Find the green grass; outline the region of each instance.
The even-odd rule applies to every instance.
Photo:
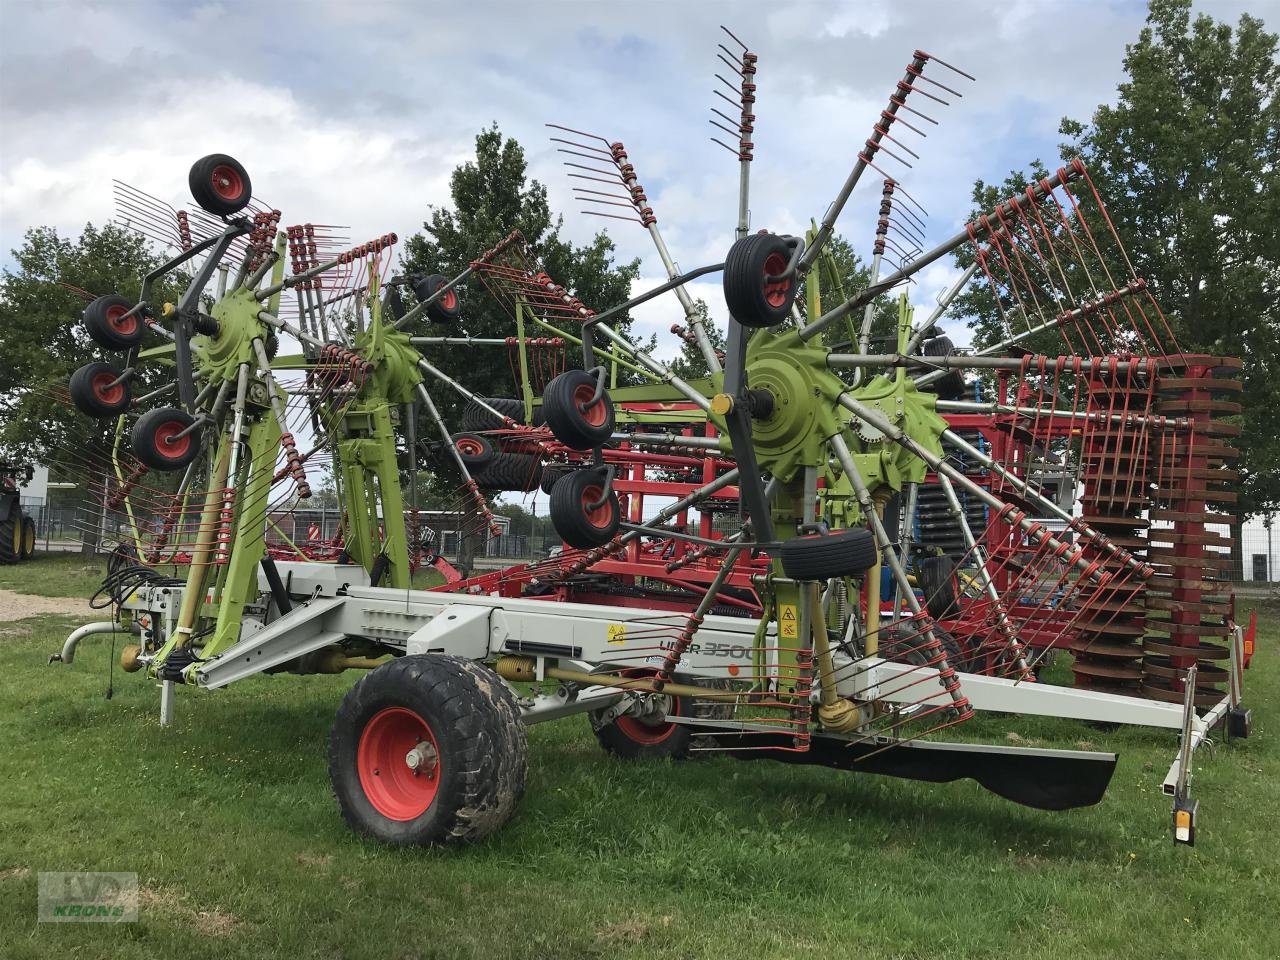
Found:
[[[139,675],[115,674],[115,696],[106,701],[110,640],[92,637],[71,666],[45,666],[72,622],[48,617],[0,626],[0,709],[6,732],[0,767],[0,954],[11,957],[546,958],[826,957],[831,958],[1273,958],[1280,954],[1280,834],[1271,818],[1280,812],[1280,728],[1275,721],[1280,679],[1280,628],[1266,620],[1246,690],[1256,718],[1253,738],[1201,751],[1194,780],[1202,816],[1196,848],[1173,847],[1160,784],[1176,746],[1167,732],[1101,731],[1078,723],[986,718],[966,730],[1004,743],[1009,732],[1045,745],[1119,750],[1121,761],[1107,797],[1097,808],[1052,814],[1013,806],[968,782],[937,786],[832,771],[720,760],[633,766],[604,757],[581,716],[532,728],[529,790],[514,822],[490,840],[462,851],[393,850],[358,840],[346,831],[328,791],[324,749],[331,715],[353,676],[256,678],[216,693],[182,690],[173,728],[157,727],[157,688]],[[72,869],[137,871],[144,889],[140,923],[123,925],[35,924],[36,873]]]
[[[38,551],[31,560],[17,564],[0,566],[0,588],[25,593],[51,597],[71,597],[87,600],[101,584],[106,571],[106,560],[104,556],[86,558],[77,553],[44,553]]]

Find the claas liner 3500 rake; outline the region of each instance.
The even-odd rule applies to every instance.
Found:
[[[186,217],[148,207],[180,254],[145,281],[139,302],[99,297],[84,312],[90,335],[124,363],[91,362],[72,378],[71,399],[105,426],[67,458],[101,482],[101,506],[126,518],[104,591],[115,616],[75,631],[55,659],[70,663],[83,636],[126,628],[138,634],[121,663],[160,680],[164,723],[180,684],[217,688],[262,672],[369,671],[344,698],[330,734],[330,776],[342,814],[356,831],[393,843],[452,843],[487,835],[511,818],[525,784],[526,724],[586,712],[604,748],[624,758],[677,757],[707,751],[939,781],[970,777],[1009,800],[1049,810],[1098,803],[1115,768],[1115,755],[924,740],[986,709],[1178,729],[1182,744],[1167,779],[1177,841],[1194,840],[1195,802],[1188,793],[1192,753],[1218,722],[1245,735],[1249,717],[1239,701],[1244,639],[1204,575],[1230,428],[1212,419],[1227,359],[1182,355],[1149,293],[1128,264],[1082,164],[1047,177],[930,251],[911,241],[892,177],[885,182],[870,287],[847,296],[833,277],[826,249],[845,201],[894,136],[935,59],[917,51],[830,208],[803,238],[747,230],[757,58],[744,48],[721,58],[735,71],[740,195],[737,237],[723,262],[678,274],[623,145],[571,131],[561,141],[653,237],[671,280],[598,314],[536,268],[513,233],[455,277],[388,278],[394,235],[321,259],[314,227],[278,229],[275,210],[247,216],[249,176],[231,157],[205,157],[190,173],[195,201],[218,220],[197,240]],[[497,445],[538,474],[552,460],[551,515],[567,546],[563,557],[426,592],[408,587],[416,550],[404,528],[396,428],[414,457],[414,403],[427,412],[478,516],[492,518],[481,490]],[[455,330],[465,324],[457,292],[475,275],[514,310],[526,392],[522,405],[478,397],[421,352],[451,341],[403,332],[423,315]],[[1006,338],[972,356],[956,354],[935,326],[947,302],[921,323],[900,297],[890,352],[871,353],[875,301],[930,263],[966,247],[975,264],[946,300],[980,274],[1006,312]],[[570,603],[560,585],[647,542],[691,545],[707,576],[682,580],[684,604]],[[333,464],[346,524],[339,562],[282,560],[265,547],[273,516],[310,495],[307,473],[323,456]],[[611,327],[609,316],[673,290],[711,375],[688,383]],[[623,506],[642,491],[624,476],[637,452],[706,471],[651,519]],[[580,349],[584,364],[553,377],[536,404],[528,389],[525,321]],[[731,318],[725,351],[718,353],[683,284],[718,271]],[[733,536],[667,525],[674,517],[730,498],[744,520]],[[459,390],[487,422],[455,438],[426,385]],[[1057,647],[1075,654],[1076,689],[1037,682],[1039,661]],[[157,281],[191,265],[176,305],[151,303]],[[1061,506],[1045,483],[1066,473],[1085,493]],[[649,386],[612,388],[608,372],[619,363],[649,378]],[[1014,354],[1051,333],[1067,341],[1061,355]],[[996,399],[967,399],[966,369],[983,373]],[[185,563],[186,577],[162,577],[155,564]],[[726,596],[738,598],[740,617],[714,613]],[[299,356],[274,355],[283,336],[300,344]],[[293,432],[312,434],[314,449],[299,453]],[[176,405],[137,411],[176,390]],[[1163,518],[1173,532],[1139,534]]]

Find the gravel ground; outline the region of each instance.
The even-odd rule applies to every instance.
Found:
[[[105,619],[97,615],[102,612],[91,609],[86,599],[50,597],[37,596],[0,589],[0,623],[11,622],[30,617],[48,614],[59,614],[77,617]]]

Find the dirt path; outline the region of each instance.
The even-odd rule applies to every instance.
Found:
[[[46,614],[59,614],[76,617],[106,619],[96,615],[102,612],[91,609],[87,600],[82,598],[66,598],[37,596],[0,589],[0,623],[10,622]]]

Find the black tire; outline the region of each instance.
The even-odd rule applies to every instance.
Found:
[[[540,488],[545,494],[550,494],[555,484],[560,478],[577,469],[576,467],[567,465],[548,465],[543,468]]]
[[[454,436],[454,446],[458,453],[459,457],[469,473],[474,477],[477,472],[482,470],[491,463],[495,455],[493,444],[486,438],[472,433],[461,433]]]
[[[927,392],[934,392],[940,399],[953,400],[963,398],[967,392],[963,372],[959,370],[950,370],[946,375],[934,383],[922,388]],[[923,342],[923,356],[946,357],[955,353],[954,343],[946,336],[939,336]]]
[[[946,556],[925,557],[919,564],[919,585],[924,595],[926,608],[930,616],[936,621],[952,619],[960,614],[955,576],[956,564],[950,557]]]
[[[133,455],[148,467],[160,471],[172,471],[183,469],[193,461],[200,452],[200,431],[194,431],[179,439],[175,436],[195,422],[191,416],[178,408],[166,407],[147,411],[134,424],[130,437],[130,445]]]
[[[574,470],[562,477],[550,491],[549,512],[555,530],[565,543],[574,548],[587,549],[603,545],[613,539],[619,527],[621,518],[620,506],[616,493],[612,491],[604,504],[593,510],[588,510],[586,505],[598,499],[603,491],[603,478],[600,471],[592,469]]]
[[[34,556],[36,539],[36,528],[34,520],[28,516],[24,516],[21,521],[21,560],[29,560]]]
[[[248,173],[242,165],[232,157],[222,154],[212,154],[197,160],[189,170],[189,188],[194,199],[201,209],[218,216],[230,216],[244,209],[252,198],[252,185]]]
[[[480,432],[492,430],[507,429],[507,425],[492,413],[474,401],[468,401],[462,416],[462,429],[466,432]],[[511,398],[487,397],[482,399],[491,407],[518,423],[524,423],[524,406],[523,401]]]
[[[852,528],[827,534],[795,537],[783,543],[780,550],[781,563],[786,577],[801,581],[821,581],[836,577],[855,576],[864,572],[876,562],[877,550],[874,535],[864,528]]]
[[[573,369],[560,374],[548,383],[543,393],[543,409],[547,425],[559,441],[572,449],[587,450],[605,443],[614,432],[615,416],[613,403],[606,389],[585,411],[579,408],[589,402],[596,392],[597,384],[595,377],[583,369]]]
[[[427,316],[433,321],[444,324],[451,324],[459,318],[461,311],[457,290],[454,288],[449,290],[427,308]],[[415,294],[420,302],[424,302],[436,293],[438,289],[449,281],[442,275],[415,276],[411,281]]]
[[[15,504],[8,518],[0,522],[0,565],[17,563],[21,558],[21,517]]]
[[[773,327],[789,319],[792,304],[799,287],[799,279],[795,274],[785,281],[766,284],[765,277],[781,274],[791,259],[792,248],[788,241],[775,234],[754,234],[737,240],[727,255],[722,279],[725,301],[731,316],[746,327]]]
[[[879,645],[878,655],[887,660],[920,666],[927,665],[932,656],[922,648],[926,640],[913,629],[899,625],[882,626]],[[936,624],[931,629],[942,648],[949,665],[958,671],[967,671],[970,659],[963,651],[958,640],[949,632]]]
[[[532,455],[516,453],[495,452],[491,460],[482,468],[473,474],[473,478],[482,489],[501,491],[530,492],[538,489],[542,479],[542,466],[539,458]]]
[[[72,375],[69,382],[69,391],[72,402],[85,415],[100,419],[119,415],[129,408],[131,401],[129,381],[111,386],[120,377],[120,371],[108,363],[95,361],[78,368]]]
[[[624,714],[607,723],[602,721],[603,711],[590,712],[588,718],[599,743],[606,752],[621,759],[647,761],[667,759],[682,759],[687,758],[693,736],[692,728],[688,725],[668,722],[662,718],[667,715],[691,717],[694,713],[694,704],[690,698],[658,694],[653,713],[640,717]],[[622,672],[626,675],[643,676],[652,672],[638,669]]]
[[[102,347],[109,350],[129,350],[141,342],[145,333],[145,325],[140,313],[125,317],[135,304],[128,299],[116,293],[97,297],[87,305],[82,314],[83,322],[91,338]]]
[[[393,845],[459,845],[489,836],[511,819],[524,792],[527,776],[527,742],[525,728],[513,693],[496,675],[477,663],[454,656],[427,654],[403,657],[367,673],[345,696],[335,717],[329,740],[329,771],[332,790],[344,820],[356,833]],[[416,723],[424,727],[437,752],[436,775],[422,774],[424,780],[394,768],[395,778],[382,772],[384,762],[404,758],[414,748]],[[425,798],[425,810],[412,815]]]

